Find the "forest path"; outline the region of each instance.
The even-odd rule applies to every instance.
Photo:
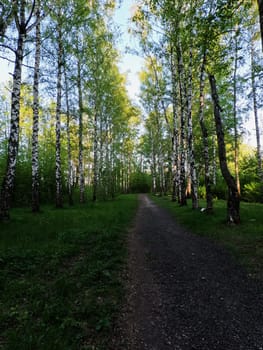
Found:
[[[205,239],[191,234],[177,224],[172,216],[164,209],[160,208],[145,195],[140,195],[140,204],[134,225],[129,238],[129,258],[127,276],[126,302],[122,311],[112,346],[113,350],[192,350],[196,349],[205,350],[246,350],[263,349],[263,287],[261,283],[248,278],[244,272],[223,249]]]

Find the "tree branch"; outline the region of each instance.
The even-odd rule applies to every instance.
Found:
[[[34,0],[32,6],[30,14],[26,22],[25,27],[27,28],[28,25],[33,15],[35,7],[35,0]]]
[[[14,53],[15,55],[16,53],[15,49],[14,49],[11,47],[5,44],[0,44],[0,48],[1,47],[8,49]]]
[[[0,55],[0,59],[2,59],[6,60],[11,63],[14,64],[15,62],[15,61],[8,58]],[[23,66],[30,69],[34,69],[34,67],[29,65],[23,64],[21,65]]]

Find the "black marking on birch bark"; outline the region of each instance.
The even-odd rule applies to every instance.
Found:
[[[61,136],[61,120],[60,122],[61,114],[61,105],[62,85],[61,83],[62,79],[62,75],[63,55],[63,51],[62,34],[61,29],[58,25],[57,29],[58,33],[58,52],[57,65],[58,63],[57,70],[57,93],[56,116],[56,165],[56,203],[56,207],[60,209],[63,205],[62,200],[62,188],[61,167],[61,142],[60,144]]]
[[[36,26],[36,37],[35,66],[34,73],[33,96],[33,121],[32,144],[32,212],[39,212],[40,208],[39,197],[39,149],[38,143],[39,121],[39,87],[40,65],[41,41],[40,20]],[[37,1],[36,15],[38,19],[40,15],[39,1]]]

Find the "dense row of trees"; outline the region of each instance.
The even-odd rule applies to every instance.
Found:
[[[8,87],[1,90],[0,176],[2,185],[0,199],[0,219],[8,219],[11,202],[19,204],[31,203],[33,212],[40,211],[40,201],[55,201],[57,208],[62,207],[66,193],[70,204],[73,203],[74,192],[78,193],[80,202],[84,202],[88,191],[94,201],[98,198],[112,198],[117,191],[128,191],[130,175],[134,167],[134,158],[135,136],[139,120],[138,109],[132,105],[128,97],[125,85],[125,76],[121,75],[118,69],[118,54],[114,46],[113,28],[111,18],[115,5],[114,1],[85,1],[81,0],[65,1],[20,0],[11,1],[1,1],[0,46],[2,57],[14,63],[14,73]]]
[[[75,199],[83,203],[88,195],[94,200],[112,198],[117,192],[148,191],[150,187],[153,192],[162,194],[171,192],[173,201],[185,206],[189,195],[192,199],[192,208],[198,208],[200,195],[206,197],[206,212],[212,213],[214,196],[227,198],[227,221],[240,223],[239,206],[241,198],[262,200],[263,178],[259,115],[262,97],[263,56],[260,35],[259,15],[263,16],[261,1],[199,0],[139,0],[131,22],[131,34],[136,36],[139,43],[138,54],[145,56],[145,64],[141,74],[141,104],[144,111],[145,133],[137,138],[141,112],[130,102],[125,86],[125,77],[119,73],[112,17],[116,1],[82,0],[50,1],[32,0],[3,0],[0,6],[0,49],[2,58],[13,62],[14,72],[8,86],[1,89],[0,112],[0,179],[2,183],[0,197],[0,219],[8,219],[11,202],[19,204],[31,203],[33,212],[39,212],[41,202],[55,201],[57,208],[62,207],[66,197],[71,205]],[[243,143],[243,123],[252,113],[255,121],[257,149],[252,155]]]
[[[249,114],[253,113],[255,118],[257,145],[257,176],[251,172],[250,180],[254,180],[262,187],[262,159],[260,140],[259,112],[262,96],[262,56],[259,32],[258,7],[255,1],[197,0],[186,1],[180,0],[149,0],[140,2],[134,15],[132,31],[139,38],[140,50],[145,54],[145,68],[141,74],[141,100],[145,110],[146,135],[144,137],[144,148],[147,149],[146,160],[150,165],[152,176],[152,187],[154,192],[165,193],[172,187],[172,198],[185,206],[187,194],[191,195],[193,208],[198,208],[198,189],[205,188],[206,212],[213,212],[213,199],[222,187],[222,177],[228,194],[227,221],[236,223],[240,223],[239,206],[241,191],[245,192],[246,180],[240,184],[240,179],[245,180],[239,166],[246,167],[247,159],[240,159],[240,151],[245,149],[242,143],[243,123]]]

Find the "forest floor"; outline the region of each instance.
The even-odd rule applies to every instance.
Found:
[[[192,350],[196,349],[203,350],[246,350],[263,349],[263,283],[258,280],[250,278],[243,268],[236,263],[233,257],[221,247],[207,239],[190,233],[179,225],[168,211],[157,206],[145,195],[140,195],[140,204],[133,228],[131,230],[128,241],[129,257],[127,270],[124,277],[126,281],[126,295],[122,310],[115,330],[115,334],[110,348],[116,350]]]

